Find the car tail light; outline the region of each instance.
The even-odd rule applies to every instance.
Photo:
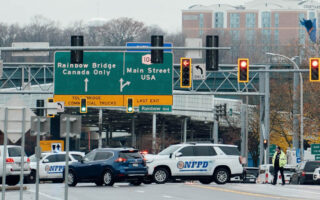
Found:
[[[30,163],[30,159],[28,157],[27,159],[27,163]]]
[[[282,177],[283,176],[279,175],[279,179],[282,179]]]
[[[268,179],[269,175],[270,174],[266,173],[265,178],[266,178],[265,183],[268,183]]]
[[[302,175],[303,176],[307,175],[306,174],[303,170]]]
[[[148,151],[146,150],[142,150],[144,151],[140,151],[140,154],[144,155],[148,154]]]
[[[125,162],[127,161],[127,159],[119,157],[119,158],[114,161],[116,162],[120,162],[118,163]]]
[[[12,158],[7,158],[6,161],[6,163],[14,163],[14,159]]]

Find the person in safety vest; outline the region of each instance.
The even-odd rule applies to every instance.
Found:
[[[286,155],[281,149],[278,145],[276,148],[276,152],[274,153],[272,161],[274,168],[274,179],[272,184],[275,185],[277,184],[278,172],[280,169],[280,172],[282,180],[282,185],[286,184],[285,183],[284,172],[284,167],[287,163],[287,159]]]

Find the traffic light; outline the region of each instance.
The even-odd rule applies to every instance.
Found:
[[[320,81],[320,74],[319,76],[320,71],[319,66],[320,58],[310,58],[309,62],[310,70],[310,81],[313,82]]]
[[[249,59],[245,58],[239,58],[238,61],[238,82],[242,82],[245,83],[249,82]]]
[[[134,112],[133,99],[134,98],[128,98],[127,104],[127,108],[126,112],[129,113],[133,113]]]
[[[210,49],[206,50],[206,70],[208,71],[212,70],[214,71],[218,71],[219,67],[219,54],[218,49],[212,50],[213,49],[208,50]],[[206,38],[206,47],[219,47],[219,36],[215,35],[214,37],[210,35],[207,35]]]
[[[158,49],[160,50],[151,50],[151,63],[163,63],[163,49]],[[151,38],[151,47],[163,47],[163,36],[161,35],[152,35]]]
[[[181,58],[180,61],[180,87],[183,88],[190,88],[192,83],[191,76],[192,72],[191,71],[191,58]]]
[[[71,50],[71,63],[74,64],[79,64],[83,63],[83,50]],[[71,36],[71,46],[83,46],[84,42],[83,41],[83,36]]]
[[[47,109],[47,117],[50,118],[54,118],[56,113],[56,109],[55,104],[52,103],[54,103],[54,99],[52,98],[48,98],[47,101],[47,107],[46,105]],[[52,110],[53,107],[53,112]]]
[[[80,105],[80,113],[87,113],[87,99],[85,98],[81,98]]]
[[[263,142],[264,149],[267,149],[268,145],[268,140],[266,139],[264,139]]]

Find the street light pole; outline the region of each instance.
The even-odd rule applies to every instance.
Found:
[[[301,72],[299,73],[300,77],[300,119],[301,117],[300,124],[300,155],[301,161],[303,160],[304,142],[304,137],[303,139],[304,134],[303,129],[304,131],[303,123],[304,125],[303,108],[303,81],[302,74]],[[299,69],[297,70],[301,69],[299,67],[294,60],[294,59],[299,56],[296,56],[290,59],[289,57],[279,54],[272,53],[268,52],[266,52],[267,55],[276,56],[284,58],[288,60],[293,64],[294,68]]]

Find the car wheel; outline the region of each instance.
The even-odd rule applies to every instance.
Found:
[[[210,184],[212,181],[212,179],[208,178],[201,178],[203,179],[199,179],[199,182],[203,184]]]
[[[28,176],[26,178],[26,182],[29,183],[35,183],[36,181],[36,171],[34,170],[32,170]]]
[[[19,183],[20,179],[20,177],[18,176],[14,176],[10,177],[11,176],[7,177],[6,182],[7,185],[12,186],[17,185]]]
[[[68,185],[71,186],[76,186],[77,182],[75,173],[71,170],[70,170],[68,174],[67,181]]]
[[[229,172],[226,168],[220,167],[222,168],[219,168],[215,171],[214,176],[214,181],[218,184],[223,184],[227,183],[230,178],[230,176]]]
[[[167,183],[167,181],[169,177],[169,173],[167,169],[163,168],[158,168],[154,171],[153,176],[153,178],[156,183],[159,184],[164,184],[166,181]]]
[[[103,174],[102,176],[102,180],[103,184],[105,184],[107,186],[112,186],[114,183],[114,178],[112,172],[110,170],[106,170]]]
[[[136,186],[137,186],[141,185],[142,181],[131,181],[130,184]]]

